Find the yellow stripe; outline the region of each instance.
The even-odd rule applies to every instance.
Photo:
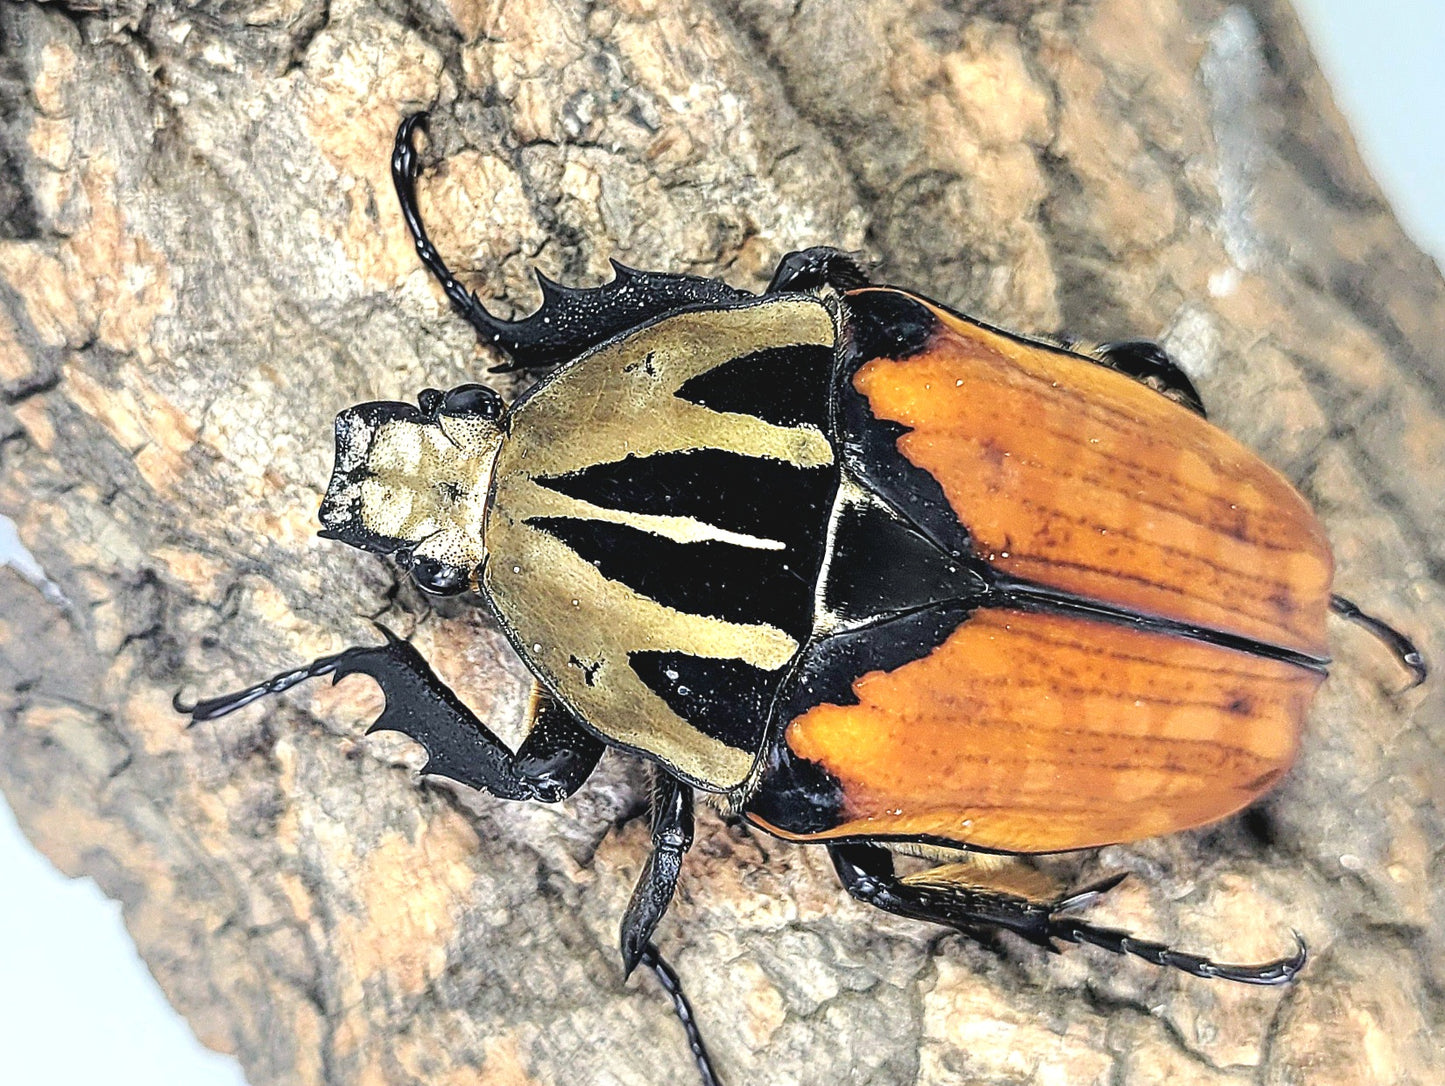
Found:
[[[769,672],[783,668],[801,648],[797,640],[774,626],[742,624],[669,608],[611,579],[555,537],[525,524],[531,517],[564,516],[622,524],[682,543],[716,541],[766,551],[785,549],[780,541],[729,531],[694,518],[613,510],[574,498],[534,482],[633,457],[708,448],[811,468],[835,462],[827,436],[811,426],[778,426],[750,415],[717,412],[674,395],[685,382],[743,355],[778,346],[833,346],[833,319],[819,301],[795,298],[764,299],[753,306],[676,314],[570,364],[517,405],[496,469],[496,484],[487,524],[486,588],[529,665],[589,726],[625,746],[653,754],[696,783],[722,791],[739,786],[750,774],[757,752],[738,750],[702,733],[678,715],[633,672],[628,659],[633,652],[668,651],[715,659],[737,659]]]

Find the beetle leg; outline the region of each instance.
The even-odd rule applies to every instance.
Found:
[[[1171,967],[1202,978],[1216,977],[1247,984],[1272,985],[1290,982],[1306,962],[1306,946],[1296,932],[1296,953],[1267,963],[1242,965],[1221,963],[1133,936],[1121,930],[1092,925],[1066,914],[1089,903],[1123,879],[1121,875],[1053,901],[1043,902],[991,889],[937,881],[899,879],[894,872],[891,852],[874,844],[831,844],[828,849],[843,885],[853,897],[895,914],[948,926],[975,937],[982,929],[1003,928],[1056,953],[1056,941],[1086,943],[1120,954],[1132,954],[1158,965]]]
[[[545,802],[559,801],[575,793],[595,768],[606,745],[578,724],[576,717],[539,684],[534,684],[524,737],[513,759],[518,777],[531,783],[540,792],[537,798]]]
[[[533,703],[533,727],[515,754],[463,704],[411,645],[381,626],[387,643],[374,647],[355,647],[278,676],[243,691],[200,701],[186,708],[176,701],[175,708],[191,716],[192,724],[217,719],[265,696],[279,693],[307,679],[331,675],[333,682],[356,672],[371,676],[381,688],[386,700],[385,709],[367,731],[396,730],[421,743],[429,757],[421,772],[446,777],[504,799],[559,802],[577,789],[599,760],[605,744],[580,726],[571,714],[547,697]]]
[[[509,322],[500,321],[487,311],[475,294],[467,289],[450,270],[431,241],[421,220],[415,184],[420,171],[420,161],[413,142],[415,131],[426,123],[426,114],[418,113],[404,119],[397,131],[391,163],[392,178],[404,219],[413,239],[416,252],[422,263],[442,287],[453,306],[477,331],[486,343],[496,342]]]
[[[578,356],[590,348],[661,315],[695,305],[727,305],[754,298],[718,280],[688,275],[638,271],[613,260],[614,280],[595,288],[565,288],[537,273],[543,300],[538,312],[517,320],[502,320],[492,315],[449,269],[428,236],[420,216],[415,184],[420,162],[413,143],[415,130],[426,122],[424,113],[406,117],[397,131],[392,160],[392,175],[402,212],[421,262],[444,289],[454,308],[475,328],[483,342],[505,353],[512,361],[492,368],[494,372],[549,368]]]
[[[678,976],[669,963],[662,958],[654,945],[649,942],[643,945],[640,952],[640,962],[652,970],[665,991],[672,998],[675,1013],[685,1030],[689,1045],[704,1086],[721,1086],[699,1031],[691,1004],[684,993]]]
[[[1108,343],[1096,348],[1091,352],[1101,363],[1148,385],[1203,417],[1208,418],[1201,399],[1191,380],[1160,344],[1147,340],[1130,340]]]
[[[1383,621],[1365,613],[1351,601],[1339,595],[1332,595],[1330,599],[1331,610],[1338,615],[1361,626],[1383,642],[1392,652],[1400,663],[1411,672],[1412,680],[1406,691],[1420,685],[1428,678],[1429,669],[1420,650],[1408,637]]]
[[[786,254],[780,261],[765,294],[784,292],[809,292],[827,286],[843,291],[869,286],[871,281],[857,256],[831,247],[820,246]]]
[[[651,941],[651,936],[672,900],[684,856],[693,841],[693,792],[691,787],[661,770],[654,770],[651,806],[653,847],[621,922],[621,948],[625,972],[629,977],[639,963],[648,966],[673,1001],[675,1013],[686,1031],[688,1042],[704,1086],[717,1086],[719,1082],[678,976]]]
[[[653,780],[651,836],[653,847],[623,917],[621,925],[621,950],[626,975],[630,975],[642,959],[652,934],[672,900],[683,859],[693,840],[693,792],[690,786],[659,770]]]

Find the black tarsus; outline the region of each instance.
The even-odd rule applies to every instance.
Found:
[[[655,929],[669,906],[674,894],[684,856],[692,844],[694,832],[693,813],[694,797],[691,787],[661,770],[656,770],[653,781],[651,820],[652,849],[621,921],[621,951],[626,975],[630,975],[640,961]]]
[[[650,937],[672,901],[684,856],[692,844],[694,832],[693,812],[694,796],[692,788],[660,769],[654,771],[651,801],[651,828],[652,850],[637,883],[621,922],[621,948],[625,976],[630,976],[639,964],[649,966],[673,1001],[674,1010],[685,1031],[691,1051],[704,1086],[719,1086],[719,1081],[676,972],[664,961]]]
[[[829,844],[830,853],[843,886],[857,899],[899,915],[952,927],[965,934],[976,935],[981,929],[1004,928],[1050,951],[1057,952],[1056,940],[1074,943],[1087,943],[1118,954],[1132,954],[1157,965],[1173,968],[1203,978],[1219,978],[1252,985],[1278,985],[1292,981],[1308,959],[1305,943],[1296,931],[1297,950],[1289,956],[1261,964],[1225,964],[1139,938],[1121,930],[1092,925],[1063,914],[1091,903],[1124,878],[1119,875],[1053,902],[1038,902],[997,890],[960,886],[939,887],[907,884],[894,874],[892,853],[880,846],[861,843]]]
[[[1429,674],[1429,667],[1420,650],[1411,639],[1385,622],[1364,612],[1354,603],[1338,594],[1330,597],[1330,608],[1336,614],[1362,627],[1384,643],[1404,668],[1412,673],[1412,681],[1404,690],[1413,689],[1425,682]]]
[[[413,238],[416,252],[425,267],[440,284],[456,310],[489,342],[498,343],[508,322],[499,321],[488,312],[473,292],[466,289],[450,270],[431,241],[421,220],[414,182],[420,173],[420,161],[413,142],[415,131],[427,124],[427,113],[417,113],[406,117],[398,127],[391,164],[392,178],[404,219]]]
[[[663,959],[655,946],[649,941],[640,949],[639,962],[651,969],[666,992],[672,999],[675,1013],[685,1031],[690,1049],[704,1086],[720,1086],[720,1082],[698,1028],[692,1007],[683,990],[680,979],[673,968]]]
[[[1208,418],[1201,398],[1191,380],[1160,344],[1149,340],[1129,340],[1107,343],[1097,348],[1094,355],[1104,364],[1151,386],[1203,417]]]
[[[172,698],[172,707],[176,712],[190,717],[187,727],[219,718],[238,710],[263,697],[281,693],[304,681],[332,673],[346,652],[321,658],[306,666],[281,673],[261,683],[241,691],[195,702],[188,706],[183,703],[179,690]]]
[[[541,705],[532,728],[515,754],[473,714],[433,671],[412,645],[378,624],[387,641],[382,646],[353,648],[281,674],[242,691],[196,702],[188,708],[175,699],[174,708],[191,716],[191,724],[213,720],[237,710],[262,697],[277,694],[309,678],[332,675],[334,682],[356,672],[371,676],[383,690],[386,707],[367,731],[394,730],[409,736],[425,748],[429,757],[421,772],[446,777],[503,799],[557,802],[574,793],[599,761],[605,745],[555,703]]]
[[[392,176],[404,217],[422,263],[440,283],[454,307],[474,327],[483,341],[508,355],[510,362],[493,368],[494,372],[549,368],[573,358],[619,334],[665,314],[697,306],[725,306],[755,298],[720,281],[687,275],[639,271],[612,260],[615,279],[592,289],[562,286],[538,272],[537,277],[543,300],[537,312],[512,322],[494,317],[452,273],[428,237],[417,204],[415,181],[419,171],[419,157],[412,142],[417,128],[426,124],[426,114],[407,116],[398,129],[392,160]]]

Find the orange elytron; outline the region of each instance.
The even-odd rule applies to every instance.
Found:
[[[901,308],[928,330],[903,353],[891,342],[854,338],[850,383],[873,420],[898,426],[895,456],[936,483],[966,543],[986,582],[959,623],[927,654],[853,675],[843,698],[795,703],[778,735],[787,755],[812,765],[837,783],[833,822],[789,822],[777,803],[757,811],[767,828],[801,838],[905,837],[1011,852],[1059,851],[1133,840],[1212,822],[1245,806],[1277,782],[1293,760],[1311,697],[1324,676],[1332,559],[1321,527],[1306,503],[1279,474],[1196,412],[1097,360],[992,330],[900,292],[872,288],[847,295],[855,314],[884,306],[894,326]],[[873,636],[888,639],[886,621]]]

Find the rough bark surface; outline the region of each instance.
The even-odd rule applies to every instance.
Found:
[[[415,778],[416,748],[396,737],[361,738],[378,700],[367,680],[320,686],[186,733],[168,703],[178,686],[215,693],[373,635],[366,617],[385,612],[492,721],[517,720],[526,677],[483,615],[429,610],[377,560],[314,538],[314,514],[330,468],[332,415],[344,405],[473,379],[491,360],[451,312],[412,254],[385,172],[397,119],[425,107],[435,116],[422,199],[440,247],[502,311],[534,305],[533,265],[562,281],[600,282],[610,255],[637,266],[711,274],[757,289],[782,251],[822,242],[866,250],[887,277],[1009,326],[1095,338],[1162,337],[1196,380],[1217,421],[1282,469],[1320,510],[1338,557],[1339,589],[1398,623],[1445,664],[1445,284],[1400,230],[1360,162],[1284,0],[659,0],[526,2],[289,0],[227,5],[93,1],[0,7],[0,457],[0,502],[52,581],[42,589],[9,575],[0,591],[0,783],[31,839],[67,873],[90,875],[119,900],[143,957],[206,1044],[238,1054],[252,1083],[647,1084],[691,1080],[680,1030],[648,978],[621,981],[615,929],[644,854],[642,773],[619,756],[560,808],[503,804]],[[997,951],[852,904],[820,851],[788,846],[706,816],[660,942],[684,975],[727,1083],[1425,1083],[1441,1081],[1445,682],[1396,698],[1403,676],[1376,642],[1343,624],[1333,631],[1337,660],[1295,772],[1255,813],[1208,830],[1049,864],[1069,880],[1120,868],[1139,873],[1100,914],[1142,932],[1240,961],[1276,953],[1296,926],[1314,949],[1308,973],[1285,992],[1214,985],[1080,948],[1055,958],[1006,939]]]

